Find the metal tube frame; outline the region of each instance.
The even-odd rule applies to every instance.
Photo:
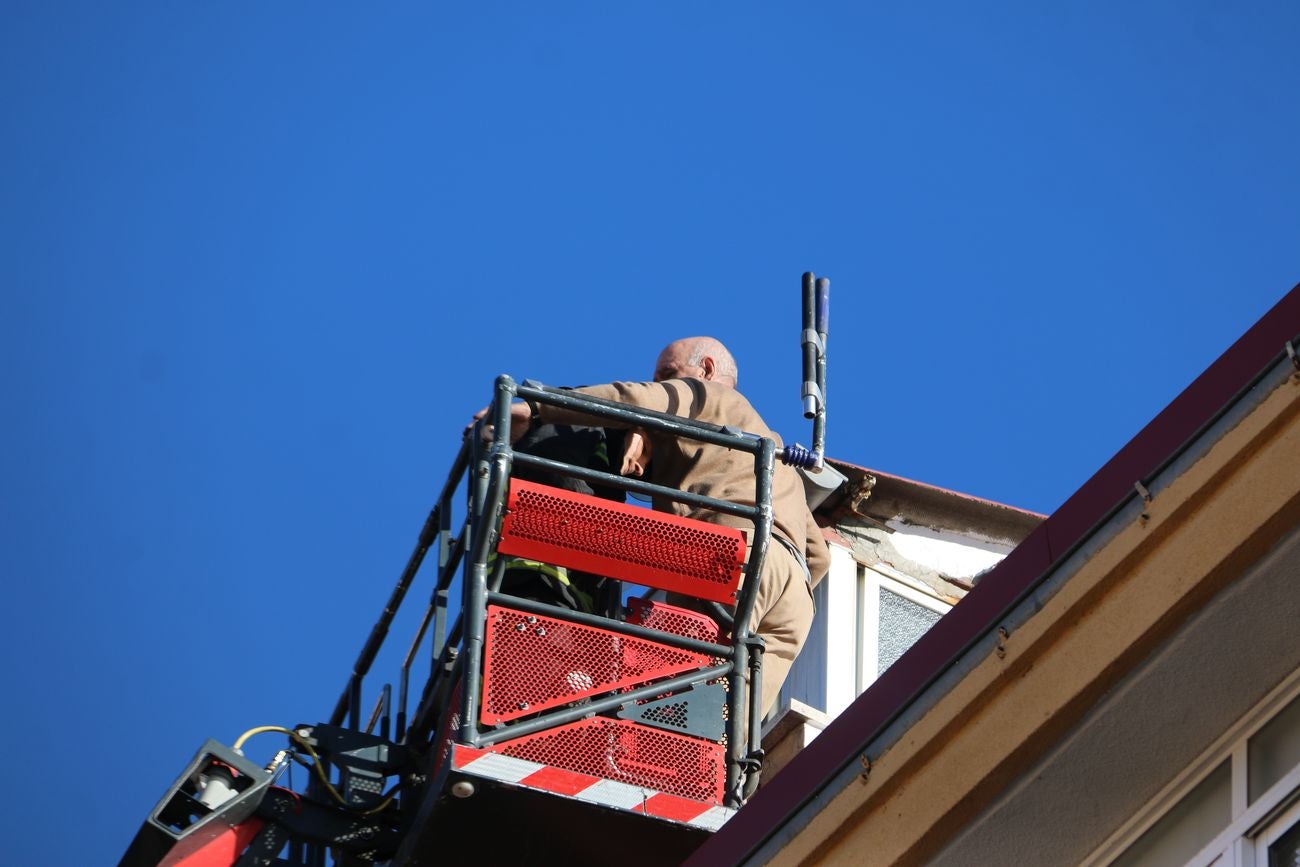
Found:
[[[437,548],[437,578],[424,614],[404,660],[400,677],[396,733],[399,743],[430,736],[442,679],[465,671],[458,742],[483,747],[610,710],[634,701],[726,676],[731,687],[728,692],[726,806],[737,807],[742,803],[746,772],[760,754],[761,677],[761,640],[751,634],[750,626],[762,570],[771,539],[774,441],[754,434],[544,386],[518,384],[502,375],[496,381],[488,417],[472,428],[421,531],[419,540],[360,656],[330,720],[336,726],[348,715],[359,729],[361,687],[400,604],[431,546]],[[728,646],[673,635],[636,625],[489,591],[490,559],[495,549],[514,462],[661,500],[677,502],[751,520],[754,526]],[[483,688],[480,679],[488,603],[500,604],[722,658],[725,663],[485,731],[478,720]],[[515,452],[509,443],[511,404],[516,397],[580,412],[593,418],[688,438],[753,454],[755,462],[755,505],[747,506]],[[408,728],[406,709],[410,668],[431,631],[430,678]],[[453,533],[453,497],[465,482],[469,502],[463,524]],[[448,629],[450,587],[459,569],[462,581],[460,613]],[[499,435],[486,445],[482,429],[488,419]],[[390,698],[379,699],[388,715]]]
[[[400,576],[379,620],[373,628],[353,668],[353,672],[330,718],[330,725],[340,725],[347,714],[352,713],[354,729],[359,711],[353,700],[359,700],[360,687],[388,633],[388,629],[420,567],[431,544],[437,539],[440,546],[440,559],[445,546],[445,530],[449,527],[450,513],[450,500],[464,472],[468,454],[467,444],[463,444],[453,464],[453,468],[439,498],[422,527],[417,544]]]
[[[826,348],[829,306],[829,279],[822,277],[815,280],[814,326],[820,341],[816,355],[816,383],[821,396],[818,411],[814,419],[812,438],[812,450],[818,457],[818,470],[824,457],[826,422],[826,375],[827,361]]]
[[[812,465],[807,467],[810,472],[820,472],[824,465],[826,418],[826,346],[829,311],[829,278],[818,278],[811,272],[805,272],[802,277],[802,323],[801,344],[803,378],[802,397],[804,401],[804,416],[813,420],[811,455],[813,459]]]

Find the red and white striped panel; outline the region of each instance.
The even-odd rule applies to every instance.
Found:
[[[452,745],[452,767],[455,771],[576,799],[610,808],[649,815],[661,819],[713,831],[721,827],[735,812],[733,808],[692,800],[671,794],[549,766],[481,749],[460,745]]]

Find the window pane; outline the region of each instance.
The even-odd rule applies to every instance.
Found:
[[[1300,824],[1296,824],[1268,848],[1268,867],[1300,867]]]
[[[1182,865],[1229,825],[1231,817],[1231,787],[1230,762],[1225,761],[1190,792],[1113,863],[1112,867],[1173,867]]]
[[[931,627],[939,620],[941,614],[926,607],[915,603],[898,594],[889,591],[882,586],[879,593],[879,619],[878,658],[877,675],[881,674],[891,665]]]
[[[1253,802],[1300,762],[1300,696],[1272,719],[1248,741],[1248,788],[1249,802]]]

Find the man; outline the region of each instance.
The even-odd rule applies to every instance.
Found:
[[[801,480],[793,469],[778,463],[774,471],[772,489],[773,543],[769,546],[750,628],[765,640],[761,693],[764,716],[770,711],[793,662],[805,640],[813,618],[812,585],[819,582],[829,568],[829,551],[807,506]],[[781,442],[737,389],[738,373],[733,357],[719,341],[708,336],[676,340],[659,353],[652,382],[618,382],[574,389],[581,393],[719,425],[728,425]],[[753,455],[654,431],[647,435],[653,460],[649,471],[656,484],[752,506],[756,497]],[[654,503],[659,510],[750,531],[753,525],[745,519],[670,501]],[[539,422],[589,424],[593,419],[580,413],[539,404]],[[512,405],[511,440],[518,439],[533,421],[531,408],[523,403]]]

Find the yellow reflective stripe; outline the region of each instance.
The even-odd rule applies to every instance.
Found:
[[[595,611],[595,601],[592,595],[585,592],[573,585],[568,576],[567,569],[543,562],[516,557],[512,557],[505,560],[504,568],[518,568],[529,569],[553,577],[567,587],[574,595],[582,610],[589,613]],[[489,565],[493,564],[496,559],[496,552],[490,552],[489,557]]]
[[[506,561],[505,568],[525,568],[543,573],[555,578],[568,587],[571,583],[568,577],[566,568],[556,566],[539,561],[520,558],[511,558]]]

